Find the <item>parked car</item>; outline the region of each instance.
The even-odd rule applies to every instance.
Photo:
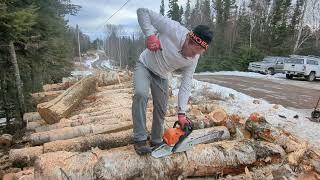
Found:
[[[257,72],[265,74],[270,74],[272,75],[276,73],[284,73],[283,69],[284,65],[284,62],[289,58],[285,57],[271,56],[266,56],[262,61],[258,62],[253,62],[249,63],[249,65],[248,70],[250,71]]]
[[[305,77],[308,81],[312,81],[320,77],[320,57],[312,56],[303,56],[293,55],[285,62],[284,69],[286,76],[286,78],[291,79],[294,77]]]

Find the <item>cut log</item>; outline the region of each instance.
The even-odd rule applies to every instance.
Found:
[[[125,82],[130,80],[131,79],[130,74],[122,72],[110,71],[108,72],[104,72],[99,74],[98,83],[99,86],[106,86],[111,85],[118,84],[122,85],[122,82]]]
[[[10,161],[14,164],[12,165],[20,167],[32,166],[35,160],[39,155],[43,154],[43,146],[36,146],[34,147],[28,147],[20,149],[11,149],[9,152],[9,157]]]
[[[259,117],[258,120],[252,120],[248,119],[246,122],[245,127],[252,135],[254,139],[260,139],[277,144],[284,148],[287,153],[293,152],[299,149],[303,149],[307,146],[306,142],[300,139],[295,137],[289,133],[281,129],[274,127],[265,120],[264,117]]]
[[[38,132],[50,131],[51,130],[58,129],[66,127],[73,127],[87,124],[92,123],[96,123],[96,124],[105,122],[107,121],[109,125],[124,121],[131,121],[131,116],[127,114],[126,115],[122,114],[110,113],[105,113],[105,115],[93,116],[88,115],[82,116],[77,116],[80,118],[76,119],[67,119],[63,118],[57,123],[49,125],[45,125],[35,128],[35,131]]]
[[[46,142],[43,146],[44,150],[44,153],[60,151],[67,151],[82,152],[87,151],[95,147],[97,147],[100,149],[108,149],[127,145],[132,143],[133,141],[133,134],[132,129],[128,130],[122,131],[114,133],[106,134],[100,134],[81,137],[65,140],[60,140],[47,143]]]
[[[263,140],[277,144],[284,148],[284,150],[288,153],[288,161],[290,165],[292,165],[297,166],[304,155],[308,148],[308,146],[307,142],[295,137],[289,133],[281,129],[274,127],[267,122],[264,117],[253,118],[251,117],[246,121],[245,128],[250,131],[254,138]]]
[[[44,120],[49,124],[57,123],[62,118],[64,118],[68,116],[74,108],[78,106],[82,99],[95,91],[96,83],[96,78],[97,77],[93,76],[91,77],[85,78],[75,84],[69,88],[63,93],[54,99],[46,103],[39,104],[37,107],[39,113]]]
[[[14,174],[15,180],[34,180],[34,170],[33,168],[29,168],[29,169],[18,172]]]
[[[24,121],[27,122],[31,122],[35,121],[40,120],[42,119],[39,113],[37,112],[30,112],[28,113],[24,113],[23,118]]]
[[[52,91],[56,91],[65,90],[67,89],[76,83],[77,83],[77,80],[73,79],[74,80],[65,81],[61,83],[51,84],[49,84],[43,85],[43,91],[47,92]]]
[[[132,129],[127,130],[114,133],[104,134],[90,135],[76,138],[72,139],[52,141],[53,142],[46,143],[42,146],[31,147],[27,148],[19,149],[14,149],[10,150],[10,160],[16,164],[28,165],[32,165],[34,160],[39,156],[44,153],[60,151],[67,151],[82,152],[87,151],[93,148],[97,147],[100,149],[109,149],[113,148],[127,145],[133,143],[133,133]],[[220,140],[224,140],[230,138],[228,130],[224,127],[214,127],[209,129],[216,131],[223,131],[224,133]],[[152,128],[151,127],[151,123],[147,123],[148,129]],[[174,125],[171,121],[170,126]]]
[[[27,125],[26,129],[29,131],[36,131],[36,129],[42,126],[46,126],[48,124],[43,120],[37,120],[39,121],[35,121],[27,123]]]
[[[0,137],[0,149],[8,148],[12,145],[13,141],[13,139],[12,135],[8,134],[2,134]]]
[[[117,132],[125,130],[132,128],[132,122],[121,122],[117,124],[106,125],[100,124],[91,124],[73,127],[67,127],[59,129],[31,134],[30,136],[30,140],[33,145],[39,145],[48,142],[52,141],[59,140],[69,139],[90,134],[95,134],[108,133]]]
[[[31,94],[32,98],[33,98],[33,102],[36,104],[40,104],[41,103],[50,101],[57,97],[64,92],[64,90],[61,90],[57,91],[48,91],[36,93]]]
[[[41,179],[45,178],[54,179],[61,179],[67,177],[70,179],[126,179],[140,178],[147,179],[176,179],[179,177],[205,176],[221,174],[234,174],[243,173],[246,166],[256,164],[273,163],[278,161],[285,154],[283,149],[279,146],[271,143],[250,141],[225,141],[216,143],[196,145],[192,150],[182,153],[176,153],[166,157],[157,159],[150,156],[140,156],[136,154],[132,146],[127,146],[106,151],[95,150],[81,154],[61,151],[53,153],[42,154],[35,164],[35,179]],[[268,156],[272,161],[263,162]]]
[[[228,116],[227,114],[223,109],[219,108],[220,109],[216,109],[209,114],[208,116],[209,120],[212,120],[213,121],[215,125],[225,125],[227,118],[228,120]]]
[[[47,143],[42,146],[28,147],[20,149],[11,149],[9,153],[9,158],[13,165],[21,167],[32,166],[37,157],[38,157],[42,154],[50,152],[62,151],[79,152],[84,152],[96,147],[100,149],[108,149],[127,145],[133,143],[133,136],[132,129],[128,130],[107,134],[90,135],[71,139],[63,140],[59,140]]]

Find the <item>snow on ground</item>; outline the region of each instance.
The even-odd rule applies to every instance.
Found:
[[[251,72],[232,71],[220,71],[218,72],[205,72],[197,73],[195,74],[204,75],[224,75],[241,76],[247,77],[260,78],[268,79],[275,78],[285,78],[285,74],[282,74],[278,73],[272,76],[273,75],[264,75],[259,73]]]
[[[318,81],[313,82],[309,82],[303,79],[304,78],[290,80],[286,79],[286,75],[281,73],[278,73],[274,75],[264,75],[259,73],[251,72],[231,71],[221,71],[217,72],[207,72],[195,73],[195,75],[223,75],[236,76],[249,77],[254,78],[265,79],[282,84],[286,84],[298,86],[307,88],[320,90],[320,82]]]
[[[71,72],[71,76],[76,78],[80,78],[85,77],[91,75],[92,75],[92,71],[93,69],[92,65],[95,61],[99,60],[99,56],[96,52],[95,55],[95,56],[92,60],[90,57],[87,59],[85,59],[83,65],[89,70],[76,70]]]
[[[100,65],[102,65],[100,66],[106,69],[114,69],[114,65],[113,67],[111,60],[103,60]]]
[[[98,60],[99,58],[99,56],[96,52],[95,54],[95,58],[93,59],[86,59],[84,63],[85,67],[90,68],[88,69],[92,69],[92,63]]]
[[[209,83],[195,80],[193,80],[192,93],[192,97],[197,97],[205,87],[209,91],[220,96],[224,100],[220,102],[220,106],[226,110],[228,114],[237,114],[243,117],[247,118],[252,112],[257,112],[265,117],[267,121],[277,127],[282,128],[301,138],[306,140],[314,145],[320,145],[320,123],[311,122],[306,116],[311,116],[309,112],[292,109],[287,109],[280,105],[271,104],[263,99],[258,99],[259,103],[252,102],[256,99],[245,94],[236,91],[232,89]],[[173,90],[173,94],[176,95],[178,94],[178,88],[180,84],[180,77],[174,77],[170,80]],[[279,115],[287,117],[282,119]],[[293,117],[298,114],[298,119]]]

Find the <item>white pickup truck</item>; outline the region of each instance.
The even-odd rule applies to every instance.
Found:
[[[253,62],[249,63],[248,70],[253,72],[257,72],[265,74],[269,74],[273,75],[276,73],[283,73],[284,62],[289,58],[285,57],[269,56],[268,56],[261,61],[257,62]]]
[[[308,81],[312,81],[320,77],[320,57],[310,56],[304,56],[292,55],[289,59],[285,61],[284,67],[285,75],[286,73],[286,78],[291,79],[294,77],[305,77]]]

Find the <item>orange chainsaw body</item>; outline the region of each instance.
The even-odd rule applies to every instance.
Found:
[[[179,140],[179,138],[185,134],[185,133],[181,128],[177,128],[173,127],[175,128],[170,128],[165,131],[163,135],[163,138],[164,142],[170,146],[172,146],[176,144]]]

